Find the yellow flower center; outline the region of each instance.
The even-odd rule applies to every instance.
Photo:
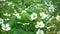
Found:
[[[16,15],[17,16],[19,16],[18,12]]]
[[[42,24],[37,25],[40,26],[42,26]]]
[[[39,24],[34,27],[38,28],[43,25],[41,24]]]
[[[8,16],[7,12],[5,15],[6,16]]]
[[[43,13],[39,15],[43,17],[45,14]]]
[[[3,21],[1,20],[0,20],[1,23]]]
[[[4,29],[7,29],[9,27],[5,26],[4,25]]]
[[[60,17],[57,19],[60,20]]]
[[[36,16],[33,16],[34,19]]]
[[[43,34],[40,32],[38,32],[38,34]]]

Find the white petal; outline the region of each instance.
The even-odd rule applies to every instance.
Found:
[[[35,33],[39,34],[39,32],[42,34],[44,34],[43,30],[37,29],[39,30]]]
[[[6,24],[6,26],[9,26],[9,24]]]
[[[11,30],[11,28],[9,26],[7,30]]]
[[[1,24],[3,26],[6,24]]]

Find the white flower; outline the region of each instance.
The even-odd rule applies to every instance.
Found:
[[[19,19],[22,17],[18,14],[20,13],[13,13],[13,15],[17,17]]]
[[[31,23],[23,23],[23,25],[29,25]]]
[[[6,17],[5,21],[9,21],[11,19],[7,18]]]
[[[41,22],[37,22],[37,25],[34,26],[37,28],[43,28],[45,25],[42,21]]]
[[[10,6],[12,3],[13,2],[8,2],[8,6]]]
[[[31,17],[31,20],[33,20],[37,19],[37,14],[36,13],[32,13],[30,17]]]
[[[52,6],[51,1],[48,2],[50,3],[46,2],[44,3],[48,6]]]
[[[55,9],[53,5],[48,8],[49,10],[49,12],[54,12],[54,8]]]
[[[6,13],[5,12],[4,16],[12,16],[10,14]]]
[[[17,10],[14,9],[14,13],[17,13]]]
[[[37,34],[44,34],[44,31],[39,29],[38,30],[36,33]]]
[[[26,10],[24,10],[20,13],[26,13]]]
[[[9,24],[2,24],[2,28],[4,31],[8,31],[11,30],[11,26],[10,28]]]
[[[0,24],[4,23],[3,22],[3,19],[1,17],[0,19]]]
[[[41,12],[40,15],[42,18],[43,19],[47,17],[48,15],[43,12]]]
[[[55,17],[53,16],[48,20],[50,21]]]
[[[29,6],[28,8],[25,8],[25,10],[28,10]]]
[[[12,4],[12,8],[14,8],[14,6],[16,5]]]
[[[60,20],[60,16],[56,16],[56,18],[59,22]]]

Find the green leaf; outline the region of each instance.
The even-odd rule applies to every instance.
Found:
[[[26,22],[30,21],[30,15],[28,13],[24,13],[22,14],[21,15],[22,19],[20,19],[24,22]]]
[[[16,29],[15,31],[14,29],[14,34],[35,34],[32,32],[27,32],[21,29]]]

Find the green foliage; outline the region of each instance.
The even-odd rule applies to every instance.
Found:
[[[60,9],[56,7],[60,6],[59,4],[55,4],[53,3],[56,2],[56,0],[52,0],[53,1],[55,1],[53,2],[49,1],[51,0],[5,0],[6,1],[0,1],[0,19],[1,17],[4,21],[4,24],[8,24],[6,23],[10,24],[11,30],[7,31],[2,30],[2,26],[1,25],[3,24],[0,24],[0,34],[36,34],[37,29],[40,29],[44,31],[44,34],[56,34],[58,30],[59,29],[60,29],[59,25],[60,27],[60,21],[56,20],[56,16],[59,15],[60,15],[60,11],[57,9]],[[43,21],[45,25],[45,27],[41,28],[37,28],[34,26],[38,23],[36,22],[41,22],[39,21]],[[49,17],[47,17],[44,19],[43,20],[39,13],[40,13],[43,12],[49,15],[47,16]],[[31,20],[31,15],[32,13],[36,13],[37,14],[37,18],[35,20]],[[52,5],[53,5],[55,9],[54,8],[54,13],[53,11],[51,12],[50,13],[48,8]],[[4,15],[5,13],[10,14],[10,16]],[[53,17],[53,19],[52,20],[48,20],[51,18]],[[47,28],[51,26],[52,26],[51,28]],[[48,5],[46,5],[47,2]],[[22,12],[25,11],[27,12]],[[8,18],[8,19],[7,20],[7,18]],[[26,25],[26,23],[27,23],[27,24]]]

